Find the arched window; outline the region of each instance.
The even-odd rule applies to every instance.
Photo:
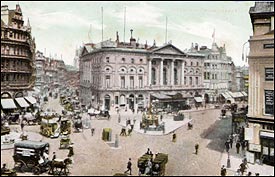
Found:
[[[156,69],[154,68],[152,68],[152,75],[151,79],[153,79],[151,81],[152,85],[156,85]]]
[[[167,85],[167,69],[165,67],[163,70],[163,85]]]
[[[189,85],[192,86],[193,85],[192,78],[193,77],[189,77]]]

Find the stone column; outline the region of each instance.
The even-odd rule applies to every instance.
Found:
[[[185,63],[186,62],[182,61],[181,75],[181,85],[184,85],[184,71]]]
[[[152,78],[151,80],[152,74],[151,75],[152,67],[152,60],[150,59],[147,61],[149,62],[148,71],[148,85],[149,87],[152,83],[151,82]]]
[[[162,86],[163,84],[163,60],[161,57],[160,66],[160,84],[158,85]]]
[[[170,76],[171,80],[170,82],[172,87],[174,84],[174,60],[172,60],[171,65],[171,78]]]

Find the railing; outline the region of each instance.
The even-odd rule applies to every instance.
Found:
[[[24,68],[1,68],[1,72],[19,72],[28,73],[32,73],[32,69]]]

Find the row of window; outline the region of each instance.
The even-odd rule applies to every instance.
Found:
[[[1,38],[2,38],[6,37],[5,38],[9,37],[10,39],[25,40],[29,37],[25,36],[27,35],[22,33],[17,33],[13,31],[8,31],[10,32],[6,31],[1,31]],[[19,27],[20,29],[20,26]]]
[[[110,58],[108,57],[106,57],[106,62],[109,63],[110,63]],[[126,63],[126,59],[124,58],[122,58],[121,61],[122,63]],[[131,63],[134,64],[135,63],[135,59],[133,58],[131,58]],[[143,59],[139,59],[139,62],[142,63],[143,61]]]
[[[220,73],[219,78],[217,73],[205,72],[204,73],[204,80],[208,80],[212,79],[210,80],[225,79],[230,79],[230,74],[225,73],[221,72]]]
[[[220,69],[218,68],[225,69],[229,69],[230,67],[230,65],[226,64],[220,64],[218,67],[218,64],[216,64],[204,63],[204,67],[208,69]]]
[[[23,56],[28,57],[29,55],[29,54],[28,50],[20,47],[11,47],[3,45],[1,47],[1,54],[12,55]]]
[[[1,73],[1,82],[9,81],[14,82],[25,82],[29,80],[29,76],[28,75],[16,74],[5,74]]]
[[[20,70],[28,70],[29,68],[28,69],[29,64],[30,63],[19,60],[2,60],[1,58],[1,68],[14,68],[12,69],[20,68]]]

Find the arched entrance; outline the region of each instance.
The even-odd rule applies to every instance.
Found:
[[[206,92],[204,96],[205,102],[205,103],[209,103],[209,96]]]
[[[144,101],[144,99],[143,95],[140,94],[140,96],[139,94],[137,98],[138,110],[143,110],[144,106],[145,106]]]
[[[134,109],[134,96],[132,93],[129,97],[129,109]]]
[[[104,108],[108,110],[110,110],[110,95],[105,95],[104,100]]]

